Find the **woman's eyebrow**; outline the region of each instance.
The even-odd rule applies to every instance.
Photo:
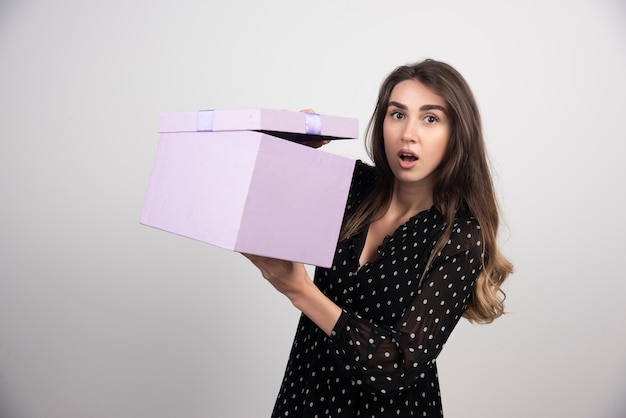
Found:
[[[404,104],[397,102],[393,101],[389,101],[391,102],[388,102],[388,107],[393,106],[394,106],[403,110],[408,110],[408,106],[407,106]]]
[[[420,111],[435,110],[439,110],[447,114],[447,111],[445,107],[439,105],[433,104],[427,104],[420,107]],[[408,110],[408,106],[402,103],[394,101],[390,101],[389,103],[388,101],[388,107],[393,106],[403,110]]]
[[[420,107],[421,112],[422,111],[431,110],[439,110],[443,112],[445,114],[447,114],[447,111],[445,107],[439,105],[433,104],[428,104]]]

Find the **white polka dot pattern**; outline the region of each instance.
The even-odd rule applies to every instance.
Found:
[[[332,268],[327,269],[317,268],[314,282],[330,298],[343,308],[343,312],[331,336],[327,337],[305,315],[301,318],[272,417],[442,417],[442,410],[435,359],[461,316],[471,297],[476,279],[481,269],[481,233],[477,222],[470,216],[460,216],[456,219],[450,239],[427,272],[423,272],[426,261],[444,226],[442,215],[434,208],[416,215],[385,239],[379,249],[377,260],[359,268],[358,261],[367,233],[363,231],[339,243]],[[347,206],[347,213],[355,207],[371,187],[374,178],[372,169],[359,161]]]

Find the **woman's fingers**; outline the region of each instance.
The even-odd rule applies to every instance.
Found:
[[[319,141],[311,141],[303,142],[304,145],[314,148],[320,148],[320,147],[329,143],[330,143],[330,140],[323,140]]]

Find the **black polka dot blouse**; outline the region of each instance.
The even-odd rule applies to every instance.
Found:
[[[343,310],[330,338],[304,315],[300,320],[282,384],[272,417],[443,417],[435,360],[470,300],[476,279],[481,270],[482,246],[480,228],[474,218],[468,215],[457,217],[450,240],[434,260],[427,272],[423,271],[428,258],[444,227],[443,216],[433,208],[416,215],[386,238],[378,250],[377,259],[360,267],[358,261],[364,245],[367,229],[338,244],[332,268],[316,268],[314,280],[317,286]],[[358,161],[348,201],[346,215],[355,209],[372,186],[376,170]]]

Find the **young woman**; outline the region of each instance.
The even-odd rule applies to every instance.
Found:
[[[381,85],[377,104],[368,128],[368,148],[374,167],[358,161],[347,205],[343,227],[332,268],[316,268],[314,282],[310,279],[303,265],[286,261],[246,255],[276,289],[288,297],[302,313],[284,378],[273,413],[273,417],[439,417],[443,415],[435,360],[462,315],[473,322],[488,323],[504,314],[502,283],[512,271],[512,266],[499,251],[496,240],[499,222],[498,208],[487,162],[479,113],[473,94],[462,76],[447,64],[431,59],[416,64],[396,68]]]

